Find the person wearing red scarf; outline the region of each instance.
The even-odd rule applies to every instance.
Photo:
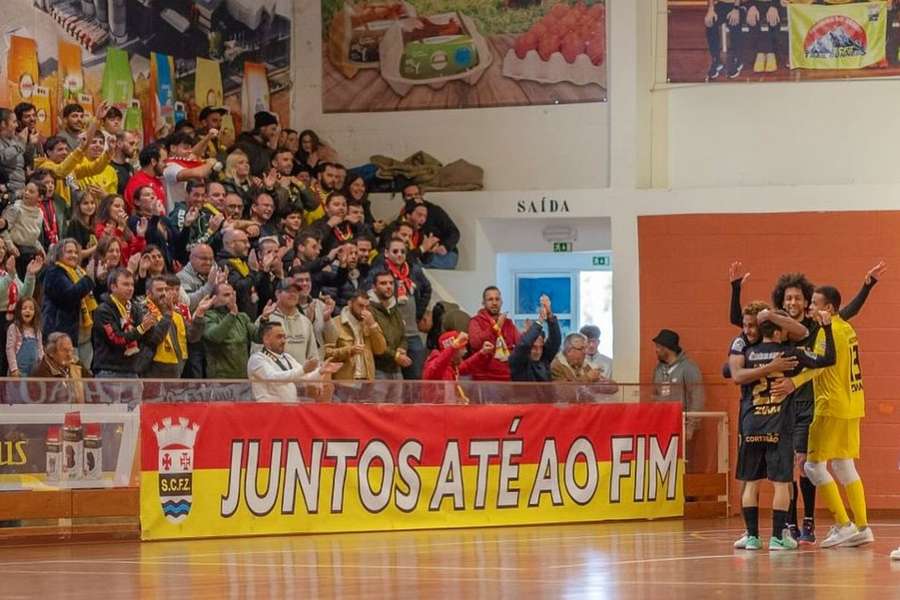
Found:
[[[469,336],[469,345],[472,352],[479,351],[487,340],[495,346],[494,355],[490,362],[483,368],[472,373],[472,379],[482,381],[509,381],[511,378],[508,360],[510,352],[516,345],[519,339],[519,332],[513,322],[500,312],[502,307],[502,298],[498,287],[490,286],[483,291],[483,308],[470,320],[468,332]]]
[[[458,381],[460,375],[472,375],[486,366],[492,359],[494,347],[491,342],[485,341],[480,349],[464,360],[469,337],[465,332],[451,330],[442,334],[439,339],[439,348],[432,351],[425,362],[422,379],[428,381]],[[459,384],[454,386],[436,385],[423,386],[423,398],[426,402],[437,403],[459,403],[468,404],[470,400],[469,396]]]

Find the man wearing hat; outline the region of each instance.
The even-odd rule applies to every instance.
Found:
[[[222,107],[215,107],[207,106],[201,110],[198,117],[201,127],[197,131],[198,138],[205,138],[210,131],[215,131],[221,134],[224,115],[228,115],[228,110]],[[215,158],[224,164],[227,154],[226,150],[221,144],[221,135],[216,135],[210,139],[205,150],[205,156],[211,158]]]
[[[234,147],[243,151],[249,157],[251,176],[262,178],[271,167],[271,162],[280,131],[280,127],[277,115],[267,111],[259,111],[254,116],[254,130],[241,133]]]
[[[682,403],[685,411],[703,411],[705,400],[702,377],[698,365],[686,356],[679,344],[679,335],[672,330],[662,329],[653,340],[658,360],[653,376],[654,390],[654,399],[658,401],[670,401]],[[699,423],[697,418],[685,420],[685,434],[688,441],[692,439]]]
[[[319,349],[312,322],[299,308],[301,285],[293,278],[287,277],[280,280],[275,289],[275,308],[268,318],[269,322],[281,324],[285,333],[285,346],[283,352],[289,355],[299,364],[308,366],[319,357]]]

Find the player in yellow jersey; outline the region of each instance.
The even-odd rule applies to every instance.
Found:
[[[832,326],[835,345],[835,364],[828,368],[805,371],[798,375],[781,381],[775,389],[776,393],[789,393],[807,381],[812,380],[814,388],[814,416],[809,431],[807,460],[804,470],[834,516],[835,524],[821,545],[824,549],[836,546],[854,547],[873,542],[875,537],[868,526],[863,485],[856,470],[854,460],[859,457],[859,423],[864,414],[864,392],[860,366],[858,338],[852,326],[840,317],[841,295],[835,287],[821,285],[813,293],[812,304],[815,311],[829,311],[832,315]],[[836,484],[828,470],[829,463],[834,474],[846,491],[854,521],[850,520]],[[815,344],[816,354],[825,354],[825,332],[819,331]]]

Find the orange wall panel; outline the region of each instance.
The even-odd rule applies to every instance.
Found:
[[[720,376],[730,340],[740,332],[728,324],[730,291],[728,269],[730,262],[739,259],[752,274],[742,293],[742,303],[757,299],[771,301],[771,291],[779,274],[802,270],[814,284],[835,284],[847,303],[860,289],[866,271],[882,258],[889,262],[889,270],[872,292],[862,312],[852,322],[859,335],[868,414],[863,423],[860,470],[872,508],[895,508],[900,506],[900,280],[900,211],[870,212],[670,215],[639,217],[641,379],[649,382],[656,362],[652,337],[662,328],[675,329],[681,336],[681,345],[700,366],[707,386],[707,410],[728,410],[733,434],[730,465],[735,465],[735,440],[739,388]]]

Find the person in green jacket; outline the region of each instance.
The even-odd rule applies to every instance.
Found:
[[[212,379],[245,379],[251,342],[258,341],[258,325],[252,321],[248,315],[238,311],[235,292],[231,285],[223,283],[216,286],[213,308],[206,313],[204,327],[203,340],[207,363],[207,378]],[[271,301],[264,309],[259,322],[266,322],[268,317],[275,310],[275,304]]]
[[[387,344],[386,351],[382,354],[375,356],[375,379],[403,380],[401,369],[412,365],[412,360],[407,354],[406,330],[402,315],[400,314],[394,294],[394,277],[389,271],[383,271],[376,274],[373,280],[374,284],[373,289],[369,291],[370,307],[374,317],[383,332]]]

